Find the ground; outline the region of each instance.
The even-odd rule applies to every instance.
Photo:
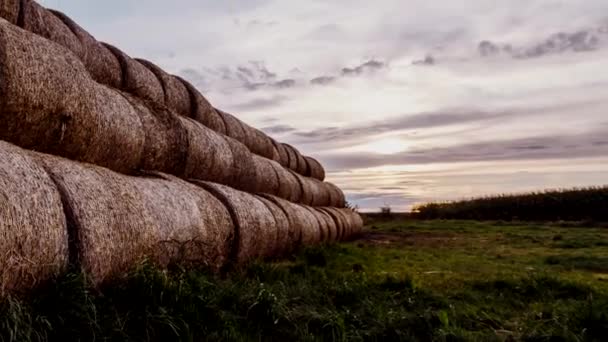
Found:
[[[143,265],[127,279],[98,291],[90,289],[78,274],[69,275],[40,292],[33,300],[12,301],[0,313],[0,336],[4,341],[15,340],[172,340],[246,340],[411,341],[600,341],[608,337],[608,229],[574,224],[537,224],[487,223],[471,221],[419,221],[394,219],[369,221],[365,233],[358,240],[337,245],[308,248],[288,260],[256,263],[241,270],[233,270],[220,276],[200,270],[185,271],[177,267],[169,272],[161,271]]]

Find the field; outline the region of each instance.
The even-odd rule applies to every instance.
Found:
[[[447,341],[601,341],[608,335],[608,232],[607,228],[570,225],[496,223],[456,221],[376,220],[369,222],[367,232],[359,240],[335,246],[313,248],[301,252],[290,260],[255,264],[243,270],[234,270],[221,276],[208,274],[204,271],[183,271],[178,267],[168,272],[161,272],[143,265],[126,280],[97,291],[90,290],[78,274],[68,275],[30,298],[5,302],[0,311],[0,337],[3,341],[56,340],[196,341],[201,340],[275,340],[386,341],[390,340]]]

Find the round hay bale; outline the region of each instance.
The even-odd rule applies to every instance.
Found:
[[[286,170],[290,173],[297,179],[300,187],[301,192],[301,196],[298,202],[305,205],[312,205],[315,201],[314,197],[315,195],[316,189],[314,189],[314,185],[307,179],[291,170]]]
[[[119,61],[110,51],[70,18],[61,12],[53,10],[48,10],[51,12],[64,23],[81,42],[84,51],[83,62],[94,80],[102,84],[119,89],[122,87],[122,70]]]
[[[2,0],[0,3],[0,18],[4,18],[12,24],[16,26],[19,18],[21,0]]]
[[[280,144],[283,146],[286,153],[288,157],[288,163],[287,167],[293,171],[297,171],[298,167],[298,158],[295,149],[290,145],[284,143]]]
[[[154,73],[163,86],[165,97],[164,103],[173,111],[182,116],[190,117],[192,112],[190,94],[188,90],[181,80],[167,73],[162,69],[150,61],[142,59],[135,59],[140,63]]]
[[[216,110],[220,115],[224,122],[226,130],[226,135],[244,144],[246,144],[248,138],[247,133],[244,129],[241,121],[232,115],[226,112],[216,109]]]
[[[304,157],[298,150],[294,148],[296,152],[298,166],[296,170],[295,171],[301,175],[305,175],[311,172],[308,169],[308,163],[307,163],[305,158]]]
[[[190,187],[182,183],[154,177],[130,177],[88,164],[77,163],[49,155],[36,156],[59,187],[69,220],[73,226],[74,236],[72,236],[73,249],[79,265],[95,284],[117,277],[123,276],[138,263],[146,259],[161,267],[177,262],[198,263],[207,263],[215,267],[220,266],[228,253],[229,237],[232,232],[232,223],[228,212],[223,205],[207,192]]]
[[[278,151],[276,140],[275,142],[272,138],[268,138],[271,139],[272,149],[272,160],[282,165],[281,162],[281,156],[279,150]]]
[[[300,208],[301,214],[307,224],[302,226],[302,246],[310,246],[318,244],[322,241],[322,230],[321,223],[317,217],[317,216],[312,208],[303,205],[297,204],[293,204]]]
[[[279,189],[278,196],[289,201],[296,203],[301,201],[302,197],[302,187],[297,177],[289,170],[277,164],[272,164],[275,169],[279,183]]]
[[[336,186],[335,184],[327,182],[323,182],[323,186],[328,193],[330,198],[329,200],[330,202],[328,206],[340,208],[344,208],[346,205],[346,201],[345,196],[341,189]]]
[[[208,101],[192,84],[185,80],[178,77],[182,82],[190,94],[191,102],[191,113],[190,117],[216,132],[226,135],[226,128],[222,118]]]
[[[240,190],[254,193],[256,185],[256,170],[254,164],[253,157],[254,155],[241,143],[229,137],[225,137],[231,149],[233,158],[233,163],[230,169],[223,172],[231,172],[233,176],[232,181],[228,184]]]
[[[310,223],[305,220],[309,217],[302,218],[302,209],[287,200],[266,194],[261,194],[260,196],[272,202],[280,208],[286,216],[289,222],[286,234],[287,235],[283,251],[286,254],[291,252],[298,248],[301,243],[302,230]],[[279,241],[282,241],[282,232],[279,232]]]
[[[0,213],[0,284],[0,295],[28,290],[58,275],[68,268],[68,231],[60,195],[55,185],[44,169],[37,164],[29,155],[29,153],[13,145],[0,141]]]
[[[256,173],[255,188],[255,193],[265,193],[274,195],[278,195],[280,191],[280,185],[277,172],[274,170],[281,165],[273,165],[275,162],[259,156],[257,155],[253,155],[254,168]]]
[[[93,163],[126,173],[138,166],[143,151],[144,135],[142,124],[133,107],[116,91],[92,81],[82,63],[68,50],[41,37],[20,29],[4,21],[0,26],[0,102],[0,138],[29,149],[56,154],[72,159]]]
[[[334,222],[334,225],[336,229],[336,241],[341,241],[345,238],[346,234],[347,224],[345,217],[340,213],[339,214],[339,209],[330,207],[325,207],[321,208],[316,208],[319,210],[324,212],[330,216]]]
[[[23,0],[21,4],[21,18],[22,22],[19,23],[22,28],[52,41],[66,48],[76,55],[80,59],[84,57],[84,48],[81,42],[63,22],[52,13],[47,10],[34,1],[30,0]]]
[[[339,241],[338,239],[338,235],[339,233],[337,224],[335,221],[327,212],[319,210],[318,208],[314,208],[315,210],[323,216],[326,221],[327,230],[327,234],[325,238],[325,241],[331,243]]]
[[[275,245],[271,255],[273,257],[279,257],[283,255],[291,248],[290,231],[290,221],[287,216],[284,210],[274,202],[264,197],[260,196],[255,197],[264,203],[272,214],[274,218],[276,226],[276,237],[274,241]]]
[[[278,156],[278,161],[281,166],[288,168],[289,166],[289,155],[287,150],[283,144],[279,143],[274,140],[272,140],[274,147],[277,152]]]
[[[232,254],[234,261],[240,264],[250,262],[256,259],[272,256],[275,247],[277,234],[277,226],[273,214],[264,203],[253,195],[233,189],[229,187],[209,182],[194,181],[195,183],[213,194],[217,198],[224,203],[230,212],[235,226],[235,242]]]
[[[259,130],[241,122],[244,130],[247,137],[247,142],[245,145],[254,153],[269,159],[273,159],[274,153],[273,155],[274,148],[272,142],[268,136]]]
[[[343,234],[341,240],[344,241],[349,241],[353,233],[353,225],[350,217],[343,209],[335,208],[334,212],[340,217],[343,223],[343,229],[344,227]]]
[[[116,58],[119,62],[122,70],[122,85],[121,89],[145,100],[153,103],[159,105],[165,104],[165,96],[163,87],[161,83],[154,73],[137,61],[133,59],[119,49],[107,43],[102,43]]]
[[[311,157],[307,156],[304,157],[308,166],[307,167],[308,171],[306,175],[307,176],[314,178],[318,180],[323,181],[325,180],[325,171],[322,165],[315,159]]]
[[[141,161],[140,169],[150,171],[154,170],[182,176],[186,173],[186,162],[188,155],[188,132],[178,117],[163,107],[159,106],[155,106],[149,101],[147,106],[143,100],[127,93],[121,93],[131,104],[142,121],[143,129],[145,133],[145,143]]]
[[[188,149],[186,162],[185,177],[200,180],[212,181],[224,184],[232,184],[236,177],[235,163],[239,161],[234,158],[232,143],[228,142],[229,138],[212,131],[201,124],[189,118],[183,117],[179,117],[182,127],[187,131],[188,141],[186,145]]]
[[[333,233],[331,225],[335,225],[332,219],[324,213],[311,207],[305,207],[310,211],[311,211],[319,223],[319,244],[323,243],[327,243],[332,241],[332,235]]]

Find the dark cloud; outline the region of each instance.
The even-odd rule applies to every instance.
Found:
[[[288,133],[296,130],[295,129],[295,128],[291,126],[282,124],[277,124],[279,125],[270,126],[262,128],[261,130],[269,134],[281,134]]]
[[[263,98],[259,98],[255,99],[242,103],[234,105],[229,109],[234,111],[243,110],[256,110],[268,108],[277,106],[282,104],[286,99],[285,97],[281,96],[273,96],[275,97]]]
[[[310,80],[310,84],[315,85],[327,85],[334,82],[336,79],[336,77],[330,76],[320,76]]]
[[[413,61],[412,64],[415,65],[426,65],[430,66],[431,65],[435,65],[436,61],[434,57],[431,55],[427,55],[424,59],[418,60]]]
[[[449,147],[418,150],[388,155],[372,154],[364,155],[360,153],[352,154],[326,154],[322,157],[326,162],[328,168],[341,170],[345,169],[366,168],[387,165],[442,163],[481,161],[514,160],[563,159],[571,159],[585,157],[595,157],[606,156],[606,147],[595,143],[608,134],[608,130],[601,130],[578,135],[562,136],[545,136],[510,140],[492,141],[480,143],[460,145]]]
[[[357,76],[362,74],[368,71],[372,71],[384,68],[387,65],[383,62],[372,59],[358,66],[351,68],[346,67],[341,70],[342,76]]]
[[[304,138],[303,140],[324,141],[330,141],[347,140],[355,138],[360,139],[363,137],[381,134],[394,131],[436,127],[467,123],[495,119],[513,114],[508,112],[489,113],[481,111],[472,111],[455,110],[439,112],[423,113],[413,115],[409,114],[403,116],[382,121],[373,122],[363,125],[343,128],[333,127],[328,127],[310,131],[300,131],[292,133],[295,137]]]
[[[287,88],[291,88],[295,86],[296,85],[296,81],[293,79],[286,79],[270,84],[272,87],[277,88],[283,89]]]
[[[484,40],[478,44],[478,51],[481,56],[485,57],[489,57],[501,55],[507,55],[519,59],[537,58],[542,56],[567,52],[580,52],[593,51],[599,49],[608,37],[608,31],[603,27],[598,28],[588,29],[572,32],[560,32],[553,34],[541,41],[526,47],[515,47],[510,44],[505,44]]]

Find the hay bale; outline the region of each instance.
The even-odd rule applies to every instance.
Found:
[[[324,212],[331,217],[334,223],[336,230],[336,241],[343,241],[346,235],[347,223],[345,218],[339,211],[339,209],[330,207],[324,207],[322,208],[317,208],[317,210]]]
[[[337,224],[334,220],[328,213],[317,208],[313,208],[325,221],[325,226],[326,228],[324,238],[324,242],[328,243],[332,243],[338,241],[338,233],[339,233]]]
[[[83,46],[81,42],[64,23],[51,12],[32,0],[23,0],[21,4],[21,20],[20,25],[23,29],[41,36],[54,42],[66,48],[75,54],[79,58],[83,58],[85,54]]]
[[[301,237],[303,228],[310,224],[307,220],[308,216],[302,218],[302,208],[284,199],[267,194],[261,194],[260,196],[270,201],[279,207],[287,217],[289,223],[286,234],[285,243],[282,247],[285,254],[289,253],[298,248],[301,243]],[[279,236],[278,241],[282,241],[283,232],[279,231]]]
[[[269,137],[270,140],[272,145],[272,160],[282,165],[281,162],[281,156],[279,151],[277,147],[277,144],[275,140]]]
[[[270,256],[276,258],[285,255],[290,249],[292,245],[290,233],[291,225],[290,221],[285,212],[281,207],[274,202],[262,196],[256,196],[259,200],[263,202],[272,214],[274,218],[276,227],[276,237],[274,241],[274,248]]]
[[[297,204],[293,204],[300,208],[300,214],[307,224],[302,226],[302,240],[301,242],[303,246],[310,246],[319,244],[322,240],[322,229],[321,222],[312,208],[303,205]]]
[[[226,135],[226,128],[223,120],[220,115],[200,92],[190,83],[185,80],[178,77],[182,82],[190,94],[191,102],[191,118],[201,123],[214,131]]]
[[[301,175],[305,175],[311,172],[308,169],[308,163],[307,163],[305,158],[304,157],[298,150],[294,148],[295,152],[296,152],[297,162],[297,168],[295,171]]]
[[[180,115],[190,117],[192,112],[190,94],[185,85],[177,78],[167,73],[162,69],[153,63],[143,59],[135,59],[140,63],[154,73],[163,86],[165,96],[165,100],[164,102],[168,108]]]
[[[119,62],[122,70],[122,85],[121,89],[145,100],[153,103],[159,105],[165,104],[165,96],[163,87],[161,83],[154,73],[137,61],[133,59],[119,49],[107,43],[102,43],[116,58]]]
[[[314,192],[313,203],[312,205],[320,207],[323,206],[331,206],[331,191],[329,187],[325,183],[314,178],[303,177],[306,181],[310,183],[312,188]]]
[[[284,167],[289,168],[289,155],[287,150],[285,146],[282,144],[274,140],[272,140],[274,147],[277,152],[278,156],[278,161],[280,165]]]
[[[128,172],[139,165],[144,143],[144,135],[141,121],[131,105],[116,91],[92,81],[82,63],[68,50],[41,37],[20,29],[5,21],[0,23],[0,78],[2,82],[0,89],[0,138],[14,143],[22,147],[97,164],[123,172]]]
[[[232,115],[226,112],[220,110],[216,108],[216,112],[217,111],[224,122],[226,130],[226,135],[244,144],[246,144],[248,137],[246,132],[244,131],[243,126],[241,121]]]
[[[256,172],[253,159],[253,154],[241,143],[227,136],[226,140],[230,146],[233,157],[233,162],[231,170],[234,170],[233,174],[233,178],[230,185],[240,190],[250,192],[255,192]]]
[[[290,173],[296,178],[300,187],[301,195],[300,200],[297,202],[309,206],[314,203],[315,190],[310,182],[302,176],[291,170],[286,170]]]
[[[288,168],[294,171],[297,171],[298,167],[298,158],[295,149],[290,145],[284,143],[280,144],[282,145],[288,157],[287,164],[287,168]]]
[[[143,170],[154,170],[180,176],[186,174],[186,162],[188,155],[188,132],[178,117],[163,107],[159,106],[155,106],[151,103],[146,104],[143,100],[127,93],[121,93],[131,104],[141,120],[145,134],[145,143],[140,166],[139,168]]]
[[[351,209],[345,208],[337,209],[339,214],[343,216],[346,222],[346,226],[345,235],[343,240],[351,240],[357,237],[362,231],[364,223],[361,217],[358,213]]]
[[[279,183],[279,191],[277,196],[292,202],[297,203],[301,201],[302,197],[302,187],[298,179],[293,172],[277,164],[273,163],[273,166],[276,172]]]
[[[224,204],[230,212],[235,226],[235,243],[233,249],[232,256],[234,261],[240,264],[250,262],[256,259],[272,256],[276,244],[277,232],[277,226],[273,214],[264,203],[253,195],[233,189],[229,187],[209,182],[193,181],[198,185],[210,192]]]
[[[329,195],[329,200],[330,202],[328,206],[340,208],[344,208],[346,205],[346,201],[345,196],[341,189],[336,186],[335,184],[327,182],[324,182],[323,185]]]
[[[119,61],[110,51],[70,18],[61,12],[53,10],[48,10],[64,23],[80,41],[84,50],[83,62],[94,80],[100,83],[111,87],[120,89],[122,86],[122,70]]]
[[[330,226],[335,225],[332,219],[324,213],[311,207],[306,207],[307,210],[311,211],[317,220],[319,224],[318,240],[318,244],[331,242],[332,227]]]
[[[60,274],[68,267],[68,231],[60,195],[55,185],[43,168],[30,158],[27,152],[13,145],[0,141],[0,212],[0,265],[0,296],[10,293],[25,291]]]
[[[232,184],[236,178],[235,161],[232,144],[228,142],[228,138],[210,130],[199,123],[189,118],[183,117],[178,117],[178,119],[187,133],[188,141],[186,145],[188,149],[184,176],[187,178],[217,182],[223,184]]]
[[[315,159],[311,157],[307,156],[304,156],[305,160],[307,164],[307,167],[308,171],[306,175],[306,176],[314,178],[318,180],[323,181],[325,180],[325,171],[322,165]]]
[[[253,155],[254,168],[256,173],[255,188],[255,193],[265,193],[274,195],[278,195],[280,191],[280,185],[277,173],[275,169],[280,166],[275,162],[259,156]]]
[[[19,17],[21,0],[2,0],[0,3],[0,18],[3,18],[8,21],[12,24],[17,25]]]
[[[125,176],[93,165],[78,163],[48,155],[36,155],[59,187],[69,220],[73,226],[73,251],[79,265],[95,284],[125,275],[128,270],[145,258],[160,267],[165,267],[174,262],[207,263],[214,267],[220,267],[227,254],[232,227],[229,214],[224,205],[208,193],[180,182],[153,177],[135,177]]]
[[[259,130],[250,126],[245,123],[241,122],[244,131],[247,138],[247,143],[245,144],[252,152],[256,154],[264,157],[268,159],[273,159],[274,155],[273,153],[274,149],[272,142],[268,136]]]

